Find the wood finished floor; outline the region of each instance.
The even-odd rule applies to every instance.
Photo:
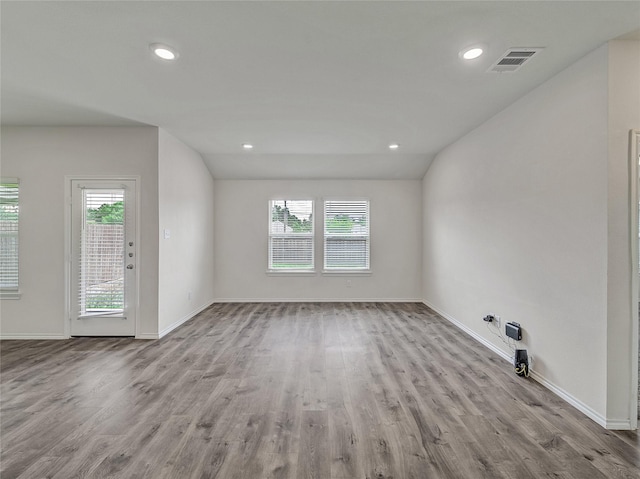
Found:
[[[285,478],[353,479],[462,478],[640,478],[640,448],[636,432],[608,432],[535,382],[516,377],[510,365],[422,305],[381,303],[289,303],[285,304],[222,304],[213,306],[160,341],[85,338],[65,341],[4,341],[1,345],[1,401],[2,479],[23,478]]]

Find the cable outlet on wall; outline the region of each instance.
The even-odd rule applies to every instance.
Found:
[[[483,321],[487,322],[498,328],[500,327],[501,322],[500,317],[494,314],[494,313],[490,313],[484,317]]]

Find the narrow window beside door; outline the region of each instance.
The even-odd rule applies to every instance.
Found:
[[[0,297],[7,299],[15,299],[19,298],[19,238],[18,234],[19,224],[19,183],[18,179],[1,178],[0,187]]]

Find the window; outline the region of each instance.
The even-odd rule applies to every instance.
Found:
[[[82,188],[82,217],[78,267],[79,287],[78,296],[80,317],[98,314],[122,314],[125,307],[125,189],[104,189]]]
[[[270,200],[269,227],[269,271],[311,271],[314,267],[314,239],[313,216],[313,201],[309,200]]]
[[[19,181],[16,179],[2,178],[0,182],[0,292],[5,299],[14,295],[18,296],[19,276],[19,250],[18,235],[19,213]]]
[[[324,204],[324,270],[368,271],[370,267],[369,200],[326,200]]]

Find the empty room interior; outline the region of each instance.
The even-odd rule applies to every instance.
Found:
[[[638,345],[639,256],[638,165],[640,146],[640,1],[9,1],[0,2],[1,129],[0,190],[0,478],[317,478],[321,479],[636,478],[640,476]]]

